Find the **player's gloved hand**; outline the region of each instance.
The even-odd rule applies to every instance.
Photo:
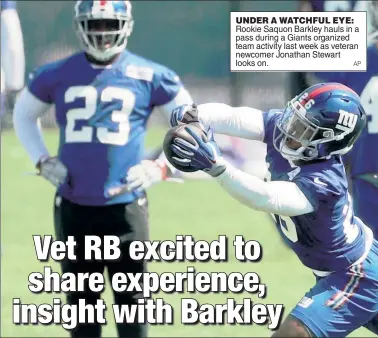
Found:
[[[37,164],[38,174],[47,180],[51,183],[56,187],[58,187],[65,182],[68,172],[66,166],[56,157],[42,157]]]
[[[128,192],[141,192],[145,190],[154,184],[164,180],[167,178],[167,174],[168,168],[165,162],[158,159],[153,161],[149,160],[144,160],[139,164],[129,169],[126,178],[126,183],[121,184],[111,187],[106,190],[105,195],[107,198],[122,194]]]
[[[165,180],[167,176],[167,165],[161,160],[158,159],[154,161],[144,160],[139,164],[133,167],[128,171],[126,180],[128,187],[129,191],[140,191],[145,190],[152,185],[161,181]]]
[[[193,137],[197,144],[198,145],[193,145],[182,138],[176,137],[173,141],[171,148],[172,150],[177,156],[172,157],[172,161],[182,166],[191,166],[205,172],[214,177],[221,175],[226,170],[226,164],[215,141],[213,132],[211,128],[208,129],[207,134],[208,141],[204,142],[201,138],[191,131],[189,127],[185,130]]]
[[[193,103],[192,105],[185,104],[178,107],[173,110],[171,116],[170,123],[172,127],[179,125],[186,124],[192,124],[190,123],[196,124],[201,128],[204,130],[204,128],[198,117],[198,110],[197,105]]]

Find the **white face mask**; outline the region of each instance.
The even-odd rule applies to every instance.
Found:
[[[132,31],[133,25],[132,19],[126,20],[122,18],[118,19],[108,19],[80,18],[80,17],[76,19],[76,25],[77,33],[83,49],[96,60],[103,61],[107,61],[123,51],[126,47],[127,43],[127,39],[130,35]]]
[[[274,146],[281,154],[285,158],[289,160],[303,160],[307,161],[316,159],[318,154],[317,148],[317,144],[323,140],[330,139],[334,134],[333,130],[326,128],[322,128],[309,121],[305,116],[306,112],[303,106],[298,106],[296,98],[290,102],[289,102],[275,128],[274,135]]]

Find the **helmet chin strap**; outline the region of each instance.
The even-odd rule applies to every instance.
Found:
[[[305,147],[301,147],[296,150],[293,150],[286,146],[287,145],[282,145],[281,148],[282,151],[281,154],[284,158],[290,161],[296,161],[300,160],[305,161],[310,161],[318,159],[319,160],[329,159],[334,155],[343,155],[347,153],[351,150],[353,146],[348,147],[344,148],[341,150],[333,152],[326,156],[324,156],[318,157],[319,153],[318,150],[314,149],[309,149]],[[304,157],[299,155],[304,154],[307,152],[308,159],[305,155]]]
[[[296,160],[300,159],[300,155],[302,154],[305,149],[305,147],[301,147],[296,150],[294,150],[290,148],[284,144],[281,144],[281,154],[285,159],[290,160]]]
[[[315,149],[307,148],[302,146],[296,150],[294,150],[290,148],[283,144],[281,146],[281,150],[282,150],[281,154],[285,159],[293,161],[297,161],[299,160],[306,161],[310,161],[316,159],[318,155],[318,151]],[[306,156],[305,155],[304,157],[305,153],[307,153]]]

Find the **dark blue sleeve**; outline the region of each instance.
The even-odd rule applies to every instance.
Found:
[[[173,100],[177,95],[180,90],[183,86],[183,85],[177,74],[171,70],[166,69],[159,74],[155,75],[152,93],[151,96],[151,106],[160,106],[165,104]]]
[[[16,9],[17,5],[16,7],[16,1],[14,1],[2,0],[1,3],[1,10],[10,9]]]
[[[44,66],[38,68],[29,74],[29,78],[27,86],[30,92],[39,99],[44,102],[49,103],[53,103],[52,86],[53,75],[51,71]]]

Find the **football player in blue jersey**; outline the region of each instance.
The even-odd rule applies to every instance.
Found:
[[[4,115],[8,111],[12,111],[14,107],[14,102],[17,95],[24,86],[25,68],[25,57],[24,52],[23,37],[19,18],[16,7],[16,1],[1,0],[0,7],[1,5],[1,74],[0,79],[1,83],[0,90],[1,95],[0,98],[0,117]]]
[[[275,221],[279,232],[304,265],[312,270],[318,281],[292,311],[273,336],[278,337],[344,337],[363,325],[378,334],[378,326],[373,321],[378,314],[378,241],[374,240],[372,232],[355,214],[349,193],[346,173],[341,156],[351,149],[366,125],[367,117],[358,95],[348,87],[337,83],[321,83],[310,87],[290,101],[284,109],[275,109],[267,112],[245,107],[234,108],[221,103],[210,103],[192,107],[182,106],[173,111],[171,125],[200,121],[207,132],[207,140],[199,138],[191,129],[185,128],[192,138],[190,143],[177,133],[170,147],[174,155],[170,159],[179,170],[186,166],[207,172],[231,195],[242,203],[254,209],[270,213]],[[265,180],[245,173],[234,167],[223,158],[212,136],[213,132],[221,133],[259,141],[266,143],[269,174]]]
[[[142,161],[147,121],[155,107],[170,116],[172,109],[183,104],[192,104],[192,99],[176,74],[170,69],[134,54],[125,48],[133,27],[130,1],[77,1],[75,8],[75,20],[76,29],[83,51],[56,62],[42,66],[31,74],[29,84],[21,93],[14,110],[14,126],[19,139],[38,169],[39,174],[58,188],[55,200],[54,219],[57,239],[65,241],[68,236],[74,236],[77,243],[77,260],[73,262],[66,260],[61,263],[63,272],[79,273],[103,272],[106,267],[111,278],[116,272],[131,273],[142,273],[145,269],[145,262],[131,260],[127,250],[131,241],[148,239],[148,213],[145,189],[154,183],[164,180],[168,171],[164,160]],[[84,261],[84,235],[96,235],[102,237],[108,235],[120,236],[122,256],[119,261]],[[57,156],[50,155],[43,141],[37,121],[53,104],[59,129],[59,147]],[[145,337],[145,326],[137,323],[117,323],[119,337]],[[101,328],[98,323],[90,324],[80,324],[70,332],[72,337],[101,337]],[[100,295],[87,289],[83,292],[69,293],[66,300],[70,304],[77,304],[80,298],[85,298],[88,303],[95,304]],[[114,292],[115,304],[136,304],[139,295],[134,292]]]
[[[378,144],[378,1],[370,1],[370,6],[371,21],[376,30],[368,38],[369,43],[367,50],[367,72],[335,72],[315,73],[316,76],[326,81],[339,82],[348,86],[361,96],[361,101],[368,116],[367,125],[362,135],[356,143],[352,151],[346,155],[344,161],[348,167],[352,182],[352,187],[351,191],[353,199],[355,212],[365,223],[372,228],[376,238],[378,239],[378,153],[376,149],[376,144]]]

